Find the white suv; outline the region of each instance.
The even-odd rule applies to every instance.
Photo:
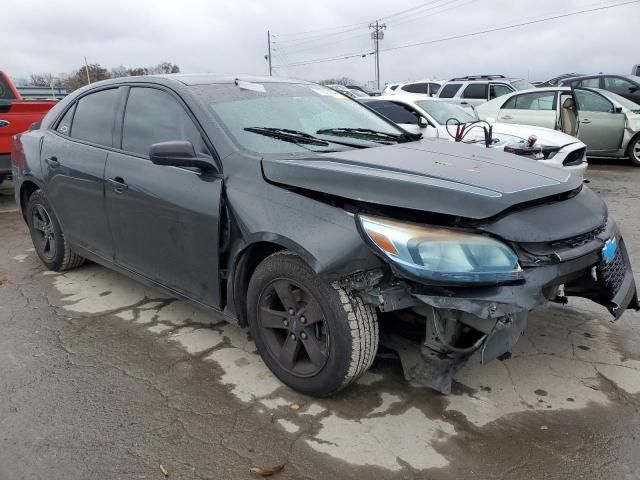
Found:
[[[451,103],[455,103],[467,108],[471,108],[498,97],[520,90],[536,88],[524,79],[508,78],[502,75],[478,75],[455,78],[445,83],[440,89],[437,97]]]
[[[411,94],[424,96],[435,97],[440,89],[443,82],[429,80],[419,81],[411,82],[399,85],[398,87],[392,90],[391,94],[407,95],[411,95]]]

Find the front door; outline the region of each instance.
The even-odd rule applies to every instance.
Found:
[[[218,265],[219,220],[222,179],[215,174],[206,174],[194,169],[155,165],[149,159],[148,154],[151,144],[167,141],[182,140],[191,141],[201,156],[211,156],[194,121],[173,94],[156,88],[134,87],[130,89],[122,123],[121,152],[109,152],[105,173],[107,210],[115,244],[116,262],[124,267],[202,303],[217,308],[220,302],[220,287]]]
[[[67,110],[54,131],[48,131],[44,136],[41,154],[41,162],[46,188],[46,193],[70,243],[81,247],[109,260],[113,260],[113,244],[108,225],[104,196],[104,172],[108,151],[103,147],[111,147],[115,108],[119,95],[119,88],[110,88],[83,96]]]
[[[590,153],[616,151],[621,149],[626,120],[623,112],[617,113],[613,104],[604,96],[594,91],[582,88],[575,88],[573,92],[578,112],[578,138],[586,144]]]

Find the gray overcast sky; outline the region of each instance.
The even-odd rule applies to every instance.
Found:
[[[372,50],[367,22],[415,7],[412,13],[389,18],[381,49],[476,31],[601,5],[617,3],[625,0],[399,0],[327,0],[308,2],[289,0],[114,0],[106,1],[84,0],[4,0],[2,8],[3,23],[0,38],[3,49],[0,59],[0,68],[14,77],[26,77],[33,72],[69,72],[80,67],[86,54],[90,63],[99,63],[106,67],[124,65],[128,67],[145,66],[165,61],[177,63],[184,72],[230,72],[262,74],[268,72],[265,59],[267,28],[275,35],[274,66]],[[637,25],[640,18],[640,2],[611,9],[484,35],[381,53],[382,83],[425,78],[448,78],[455,75],[479,73],[501,73],[542,81],[563,72],[595,72],[630,73],[632,65],[640,62]],[[373,56],[296,67],[276,68],[276,74],[317,80],[335,76],[348,76],[362,82],[373,80]],[[298,33],[353,24],[361,25],[324,32],[293,35]]]

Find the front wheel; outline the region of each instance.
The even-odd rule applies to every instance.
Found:
[[[322,397],[330,396],[352,383],[371,366],[378,348],[378,326],[375,310],[337,285],[324,282],[296,255],[286,250],[269,256],[257,267],[250,281],[247,297],[247,307],[249,326],[258,351],[268,367],[283,383],[304,394]]]
[[[633,139],[632,139],[629,145],[628,150],[628,155],[629,159],[634,166],[640,167],[640,135],[638,135]]]

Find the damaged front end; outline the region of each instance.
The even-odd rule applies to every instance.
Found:
[[[426,228],[364,215],[357,219],[364,239],[390,267],[354,275],[343,280],[344,287],[356,292],[367,302],[377,307],[381,313],[381,345],[398,353],[406,378],[416,385],[427,386],[445,394],[449,393],[454,374],[468,362],[484,363],[508,355],[526,328],[528,312],[548,301],[566,303],[568,296],[578,296],[590,299],[606,307],[617,320],[626,309],[640,309],[633,275],[624,242],[613,221],[607,221],[585,233],[558,240],[537,236],[535,232],[523,236],[511,235],[516,241],[483,233],[501,228],[490,225],[450,229]],[[510,220],[517,223],[518,212]],[[508,228],[503,231],[509,237]]]

